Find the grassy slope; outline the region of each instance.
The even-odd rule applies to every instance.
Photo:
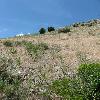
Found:
[[[96,62],[97,60],[99,63],[100,59],[100,23],[99,23],[90,27],[84,26],[75,27],[71,27],[71,32],[69,33],[64,33],[56,34],[56,32],[55,31],[52,35],[52,32],[44,35],[32,36],[17,37],[13,38],[5,39],[0,40],[0,56],[4,56],[10,58],[12,58],[16,64],[17,59],[18,60],[20,60],[20,66],[18,66],[14,69],[12,69],[12,73],[15,74],[19,73],[19,71],[21,75],[25,76],[26,79],[34,80],[33,84],[35,85],[39,83],[39,84],[43,84],[45,85],[52,82],[54,80],[64,77],[65,75],[69,75],[72,76],[80,63],[92,61]],[[9,40],[13,42],[16,41],[28,41],[33,43],[45,43],[48,45],[49,49],[45,51],[42,55],[40,54],[39,58],[35,61],[33,61],[32,57],[29,55],[25,47],[23,46],[15,46],[12,48],[16,49],[17,53],[12,55],[11,50],[12,47],[5,47],[3,44],[4,41]],[[72,35],[69,35],[70,34]]]

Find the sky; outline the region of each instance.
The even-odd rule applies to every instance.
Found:
[[[46,27],[51,26],[58,28],[56,27],[61,27],[72,24],[73,23],[78,22],[82,22],[87,21],[91,19],[99,19],[100,17],[100,0],[0,0],[0,38],[11,37],[17,35],[15,34],[26,33],[34,33],[38,32],[38,30],[42,27],[48,28]]]

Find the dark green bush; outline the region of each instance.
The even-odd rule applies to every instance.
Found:
[[[55,28],[53,27],[48,27],[48,32],[55,31]]]
[[[12,47],[13,45],[13,43],[11,41],[7,40],[8,41],[4,41],[3,44],[4,45],[7,47]]]
[[[44,34],[46,31],[46,29],[45,28],[41,28],[39,31],[40,34]]]

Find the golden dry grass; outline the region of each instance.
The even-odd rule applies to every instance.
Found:
[[[96,62],[100,61],[100,35],[99,37],[100,31],[100,23],[90,27],[85,26],[75,27],[71,27],[71,32],[69,33],[59,33],[61,34],[53,33],[55,34],[49,33],[44,35],[30,36],[17,37],[13,38],[5,39],[0,40],[0,55],[13,58],[15,60],[20,58],[21,65],[20,66],[18,69],[22,72],[20,73],[26,74],[30,73],[31,70],[33,74],[32,78],[35,77],[36,77],[36,81],[38,81],[38,76],[45,76],[46,80],[49,82],[58,78],[64,77],[64,75],[69,75],[73,73],[75,73],[76,68],[78,67],[80,63],[87,62]],[[41,59],[40,57],[35,63],[32,59],[28,54],[27,50],[22,46],[14,47],[17,51],[17,54],[12,54],[10,53],[10,49],[6,47],[2,44],[2,43],[7,40],[9,40],[13,42],[16,41],[30,41],[34,43],[46,43],[51,48],[44,53],[46,54],[41,55]],[[41,77],[42,80],[43,77]],[[72,35],[69,35],[70,34]]]

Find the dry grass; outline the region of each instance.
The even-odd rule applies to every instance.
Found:
[[[20,71],[20,75],[21,74],[25,77],[26,81],[27,79],[34,80],[33,82],[35,85],[38,84],[43,84],[45,85],[52,82],[53,80],[61,78],[65,76],[65,75],[72,76],[75,72],[77,68],[80,63],[89,62],[96,62],[100,61],[100,35],[99,37],[100,31],[100,24],[96,24],[95,26],[89,27],[86,26],[74,27],[71,28],[71,32],[68,32],[72,35],[68,35],[67,33],[53,34],[49,34],[33,36],[17,37],[13,38],[5,39],[0,40],[0,56],[5,56],[11,58],[15,60],[20,58],[20,66],[17,67],[18,71]],[[11,47],[5,47],[3,44],[4,41],[8,40],[9,40],[13,42],[18,41],[25,41],[35,43],[46,43],[49,47],[49,49],[44,52],[45,53],[41,55],[41,58],[34,62],[33,60],[28,53],[24,46],[15,46],[14,49],[16,49],[17,53],[15,54],[10,53],[10,48],[13,48]]]

